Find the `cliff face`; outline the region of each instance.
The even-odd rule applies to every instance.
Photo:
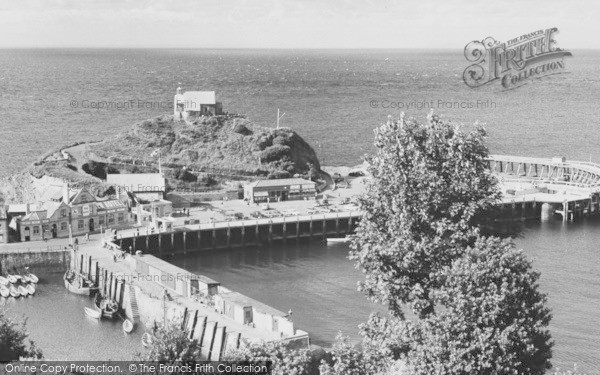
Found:
[[[320,167],[315,151],[295,132],[288,128],[271,128],[260,126],[240,115],[223,115],[202,118],[192,123],[174,121],[173,116],[163,116],[141,122],[109,139],[95,143],[82,144],[78,143],[49,152],[20,174],[0,180],[0,202],[32,202],[42,198],[49,185],[58,185],[67,180],[72,186],[84,185],[101,195],[109,188],[101,181],[106,173],[156,172],[159,149],[163,167],[178,170],[182,168],[229,176],[233,179],[237,176],[266,176],[270,178],[284,178],[299,174],[305,176],[312,170],[317,171]],[[65,160],[62,151],[68,151],[71,159]]]
[[[268,175],[272,177],[287,177],[297,174],[307,174],[312,163],[319,170],[319,163],[314,151],[299,135],[289,128],[274,129],[256,125],[242,116],[234,115],[203,117],[193,123],[174,121],[172,116],[164,116],[138,123],[131,129],[103,142],[91,145],[89,149],[91,153],[114,162],[157,161],[156,150],[160,149],[161,159],[164,166],[185,167],[198,170],[218,170],[249,175]]]

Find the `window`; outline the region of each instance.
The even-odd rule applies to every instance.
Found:
[[[84,227],[84,220],[78,220],[78,229],[83,229]]]
[[[104,225],[105,222],[104,217],[105,216],[100,216],[99,219],[99,225]]]
[[[124,215],[123,213],[119,213],[118,216],[118,222],[120,223],[124,221]]]
[[[109,214],[108,217],[108,223],[109,225],[114,223],[114,214]]]
[[[40,229],[39,226],[34,226],[33,228],[33,232],[34,234],[38,234],[40,233]]]
[[[84,215],[85,216],[90,214],[91,212],[90,207],[89,205],[85,205],[83,206],[82,207],[82,215]]]
[[[60,226],[60,230],[65,231],[63,230],[67,230],[67,222],[61,222]]]
[[[67,210],[65,209],[61,209],[61,217],[63,217],[63,218],[67,216]]]

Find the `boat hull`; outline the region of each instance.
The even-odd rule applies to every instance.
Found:
[[[148,347],[152,345],[154,338],[150,333],[146,332],[147,333],[144,333],[141,340],[144,347]]]
[[[0,276],[0,285],[7,286],[9,284],[9,280],[7,278]]]
[[[18,292],[19,292],[21,296],[25,296],[29,295],[29,293],[27,289],[22,285],[21,284],[18,288]]]
[[[12,275],[7,275],[7,277],[6,277],[11,284],[16,284],[18,281],[16,277]]]
[[[30,272],[27,276],[29,277],[32,283],[37,284],[39,282],[39,278],[35,275],[31,273]]]
[[[9,290],[10,296],[14,297],[12,298],[17,298],[21,296],[18,290],[13,286],[11,286]]]
[[[0,295],[5,298],[6,298],[10,296],[10,292],[9,289],[4,286],[3,285],[0,289]]]
[[[133,331],[134,327],[134,325],[132,321],[128,319],[125,319],[122,326],[124,332],[129,333],[130,333]]]
[[[88,307],[84,307],[84,310],[87,316],[88,316],[95,319],[100,319],[102,314],[94,309]]]
[[[31,295],[35,294],[36,290],[34,285],[32,284],[30,284],[25,287],[27,290],[29,294],[30,295]]]
[[[68,270],[63,277],[64,280],[65,288],[72,293],[81,295],[85,295],[90,296],[93,292],[97,290],[97,288],[91,287],[80,287],[76,285],[73,285],[72,283],[67,276],[68,274]]]

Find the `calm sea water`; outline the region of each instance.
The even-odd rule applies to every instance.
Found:
[[[409,115],[425,117],[431,103],[443,117],[468,125],[478,121],[487,124],[491,152],[544,157],[564,155],[571,159],[600,161],[600,118],[596,107],[600,99],[600,51],[573,51],[574,57],[567,60],[567,74],[536,81],[518,89],[504,92],[496,85],[475,90],[468,88],[461,79],[466,63],[460,51],[257,51],[231,50],[0,50],[0,176],[14,173],[33,161],[40,153],[70,141],[103,139],[129,127],[134,122],[169,112],[174,92],[178,84],[187,90],[216,90],[225,110],[248,114],[254,121],[266,125],[275,125],[277,108],[286,113],[282,125],[292,127],[314,145],[324,165],[352,165],[360,162],[363,154],[372,151],[372,130],[390,114],[398,117],[400,110],[382,107],[402,102]],[[361,275],[346,258],[347,247],[339,245],[210,253],[176,262],[208,275],[240,291],[285,311],[291,308],[298,326],[309,331],[316,343],[329,344],[339,329],[353,336],[353,327],[363,321],[371,310],[378,308],[365,301],[354,288]],[[548,294],[555,315],[551,328],[556,343],[554,364],[564,369],[577,362],[582,370],[591,371],[600,368],[600,266],[598,248],[600,221],[565,225],[558,223],[531,226],[517,243],[534,259],[534,266],[542,272],[542,290]],[[121,337],[120,328],[95,327],[82,315],[83,300],[64,293],[57,278],[45,295],[7,305],[9,312],[28,315],[33,338],[57,358],[74,352],[79,357],[120,358],[131,351],[130,337]],[[81,108],[94,102],[131,103],[135,105],[124,109],[99,109]],[[448,108],[447,102],[472,103],[478,100],[494,104],[487,108]],[[96,350],[96,342],[101,342],[103,350]]]
[[[31,338],[42,351],[45,358],[53,360],[131,360],[144,350],[140,340],[144,330],[143,326],[138,326],[135,331],[130,334],[125,334],[122,329],[122,322],[118,318],[113,322],[104,320],[99,321],[88,317],[84,312],[84,306],[92,307],[93,300],[89,297],[72,294],[65,289],[61,274],[38,274],[40,280],[34,296],[16,299],[11,298],[5,299],[0,297],[0,307],[9,316],[19,321],[26,319],[26,326]]]

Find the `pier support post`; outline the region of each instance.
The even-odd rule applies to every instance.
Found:
[[[231,246],[231,228],[228,222],[228,225],[226,233],[227,238],[226,241],[227,247],[230,248]]]
[[[187,232],[183,232],[183,246],[184,254],[186,253],[187,249]]]
[[[287,237],[287,225],[285,217],[283,218],[284,222],[283,220],[283,226],[282,228],[283,232],[283,236],[284,242],[286,241]]]
[[[271,245],[273,240],[273,224],[271,219],[269,222],[268,238],[268,242],[270,246]]]
[[[563,222],[567,222],[568,221],[569,209],[569,205],[567,201],[563,202]]]
[[[243,222],[242,221],[241,232],[241,245],[243,249],[245,245],[245,226]]]
[[[216,228],[213,228],[212,233],[212,248],[215,249],[216,247]]]
[[[336,213],[335,225],[336,227],[336,234],[339,235],[340,233],[339,227],[340,229],[339,220],[339,213]]]
[[[95,276],[94,285],[97,287],[99,287],[100,275],[99,276],[100,271],[99,264],[97,260],[95,263]]]

